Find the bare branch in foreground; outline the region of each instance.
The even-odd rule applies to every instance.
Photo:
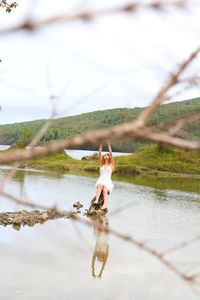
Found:
[[[200,51],[200,47],[198,47],[185,61],[181,64],[175,72],[171,75],[170,76],[167,81],[164,85],[160,90],[157,95],[149,106],[148,106],[142,111],[137,120],[137,123],[138,127],[143,127],[145,124],[147,120],[152,114],[163,102],[165,98],[168,91],[179,82],[180,78],[182,74],[194,60],[196,58]]]
[[[70,82],[67,82],[67,84],[62,91],[59,96],[57,96],[53,95],[52,90],[51,82],[50,79],[50,75],[48,71],[47,73],[47,81],[50,93],[49,100],[50,98],[52,109],[51,108],[52,111],[50,117],[43,125],[35,136],[29,144],[27,148],[30,150],[31,149],[37,145],[49,128],[50,127],[57,116],[57,112],[56,105],[57,107],[57,102],[64,92],[66,88],[67,88]],[[3,190],[8,182],[12,179],[16,172],[19,165],[19,162],[16,162],[15,167],[17,168],[10,171],[1,183],[0,185],[0,189],[2,189]]]
[[[186,126],[197,122],[200,121],[200,112],[196,112],[198,113],[191,114],[179,119],[172,121],[174,122],[166,123],[161,123],[154,127],[155,130],[159,129],[164,130],[162,129],[167,130],[168,128],[168,132],[170,136],[173,136],[177,134],[180,130]]]
[[[18,6],[17,2],[10,2],[9,4],[7,0],[0,0],[0,7],[5,8],[7,13],[10,13],[12,10],[13,9],[17,7]]]
[[[143,242],[138,240],[132,236],[121,232],[107,226],[99,224],[98,227],[99,230],[104,231],[132,244],[138,248],[150,254],[157,259],[170,270],[174,273],[180,278],[186,282],[191,285],[191,287],[195,286],[195,284],[197,284],[196,280],[199,275],[194,275],[190,276],[180,270],[167,259],[165,257],[165,253],[162,253],[152,248]],[[18,204],[20,204],[34,208],[39,208],[44,209],[50,211],[52,210],[63,215],[66,215],[67,217],[72,219],[72,221],[76,221],[86,225],[89,226],[93,226],[94,222],[90,220],[84,219],[86,218],[81,218],[75,215],[71,212],[66,212],[68,211],[63,212],[58,210],[54,207],[53,208],[38,204],[29,201],[25,199],[18,198],[10,194],[3,191],[0,191],[1,195]],[[178,245],[177,248],[179,247],[180,250],[180,245]],[[197,238],[195,238],[191,241],[193,242],[193,240]],[[175,246],[174,249],[176,248]],[[168,253],[167,251],[166,254]]]
[[[15,202],[17,204],[22,205],[33,208],[37,208],[47,210],[49,210],[49,207],[47,206],[34,203],[26,199],[19,198],[15,196],[14,196],[11,194],[6,192],[1,189],[0,191],[0,195],[4,196],[5,197],[13,202]],[[54,208],[50,208],[51,211]]]
[[[194,123],[200,120],[200,111],[199,113],[193,114],[186,117],[178,120],[169,130],[169,135],[172,136],[176,135],[181,129],[187,125]]]
[[[183,71],[185,70],[197,55],[200,49],[200,47],[186,62],[182,64],[175,74],[171,76],[165,85],[158,94],[150,107],[143,111],[139,118],[136,122],[123,124],[106,130],[92,131],[80,136],[69,138],[62,141],[54,142],[48,144],[39,149],[32,147],[37,144],[37,140],[41,138],[51,123],[51,119],[47,121],[41,131],[34,140],[30,144],[31,148],[27,150],[17,151],[10,153],[2,154],[0,157],[0,163],[17,162],[34,158],[38,158],[46,155],[58,152],[71,147],[78,147],[90,143],[98,143],[111,136],[113,141],[121,140],[128,137],[135,137],[166,144],[172,145],[182,149],[195,150],[200,150],[200,142],[186,140],[175,138],[167,134],[154,132],[152,128],[143,127],[147,119],[156,109],[162,102],[170,88],[177,84]],[[191,244],[195,240],[199,239],[199,236],[190,241],[178,245],[162,253],[150,247],[144,242],[138,240],[131,236],[111,228],[107,228],[103,226],[99,225],[100,229],[114,235],[122,240],[126,241],[143,250],[150,254],[157,259],[180,278],[186,282],[193,285],[196,284],[196,280],[199,275],[198,274],[190,276],[177,268],[166,257],[166,255],[174,251]],[[52,208],[47,206],[34,203],[24,199],[13,196],[1,190],[0,194],[18,204],[33,208],[38,208],[46,210],[54,210],[59,211],[54,207]],[[49,22],[44,21],[39,24],[24,23],[18,30],[23,29],[27,30],[36,29],[47,25],[51,23],[63,21],[64,20],[58,20],[52,18]],[[181,120],[171,128],[172,132],[169,131],[172,135],[176,133],[187,123],[193,123],[200,116],[191,118],[187,117]],[[93,222],[80,218],[72,213],[66,211],[66,215],[75,221],[80,222],[89,226],[93,226]],[[99,15],[90,16],[86,13],[81,13],[77,18],[78,14],[74,16],[74,19],[88,20]],[[124,11],[130,12],[135,10],[135,6],[128,5]],[[155,9],[160,9],[158,2],[154,3]],[[73,18],[67,20],[73,20]]]
[[[192,75],[194,76],[191,76],[187,78],[185,78],[179,81],[181,84],[184,83],[186,83],[190,85],[191,86],[199,86],[200,84],[200,76],[196,75]]]
[[[198,236],[197,236],[192,239],[187,241],[183,241],[183,242],[173,247],[168,249],[169,250],[166,250],[163,252],[162,253],[163,256],[165,256],[169,254],[171,254],[171,253],[186,247],[190,245],[195,242],[196,242],[200,240],[200,235]]]
[[[116,126],[110,129],[99,130],[97,131],[92,131],[85,134],[73,137],[58,141],[51,142],[39,148],[35,148],[24,150],[16,150],[11,153],[5,153],[0,155],[0,164],[10,163],[24,161],[41,157],[47,155],[64,151],[65,148],[74,148],[79,147],[86,144],[99,144],[104,140],[112,137],[112,141],[122,140],[126,138],[133,138],[133,137],[145,139],[153,142],[175,146],[182,149],[189,150],[200,150],[200,142],[181,139],[180,138],[172,137],[166,134],[161,133],[157,133],[150,129],[146,128],[142,129],[138,129],[137,124],[133,123],[127,123],[120,125]]]
[[[182,93],[190,89],[192,88],[190,87],[196,87],[200,86],[200,76],[196,75],[192,75],[194,76],[190,76],[189,78],[179,79],[179,84],[183,85],[183,87],[179,90],[173,93],[174,94],[167,95],[164,97],[164,101],[169,101],[171,99],[177,99],[177,96],[184,94]]]
[[[6,34],[14,32],[21,30],[31,31],[33,30],[37,30],[50,25],[63,22],[69,22],[78,20],[83,21],[90,21],[95,18],[102,16],[113,14],[122,13],[133,13],[139,9],[147,9],[162,10],[166,8],[171,6],[179,8],[185,7],[187,2],[184,0],[175,0],[173,1],[153,1],[149,3],[133,2],[128,2],[122,5],[103,9],[95,10],[90,10],[88,9],[77,12],[70,14],[69,13],[61,14],[47,18],[43,20],[27,20],[17,26],[11,27],[0,31],[0,35]]]
[[[54,113],[52,113],[52,115],[50,119],[46,121],[39,131],[33,139],[29,144],[29,151],[31,148],[32,150],[34,146],[36,146],[50,126],[52,124],[54,116]],[[19,165],[19,160],[15,165],[16,169],[11,170],[4,179],[1,183],[0,185],[0,189],[3,190],[8,182],[12,179],[16,172]]]

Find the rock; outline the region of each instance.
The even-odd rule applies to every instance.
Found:
[[[41,217],[43,220],[47,220],[48,218],[48,214],[46,213],[42,213]]]
[[[7,218],[7,222],[9,223],[13,223],[13,218]]]
[[[15,223],[12,225],[13,229],[14,229],[18,231],[21,229],[21,224],[15,224]]]
[[[85,215],[91,218],[92,217],[100,216],[101,215],[105,215],[105,212],[100,209],[103,205],[104,201],[103,197],[103,193],[101,191],[101,194],[99,198],[98,204],[98,208],[94,203],[94,202],[96,198],[95,196],[91,201],[89,209],[87,210],[86,211]]]
[[[73,204],[73,208],[74,207],[78,210],[84,206],[78,201],[77,202]]]
[[[88,160],[86,161],[90,160],[94,160],[98,159],[98,153],[96,152],[91,155],[87,156],[84,156],[80,159],[83,160]]]
[[[14,143],[7,149],[11,150],[9,149],[16,149],[17,148],[17,144],[15,143]]]
[[[33,227],[36,223],[36,219],[32,216],[28,219],[27,225],[30,227]],[[37,223],[38,223],[38,222],[37,221]]]

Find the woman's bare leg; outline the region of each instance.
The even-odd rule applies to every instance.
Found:
[[[98,203],[99,198],[102,190],[103,189],[103,185],[101,184],[99,185],[97,185],[96,192],[96,198],[94,202],[94,203]]]
[[[102,207],[100,208],[103,209],[107,208],[108,193],[108,188],[104,186],[103,187],[103,193],[104,203]]]

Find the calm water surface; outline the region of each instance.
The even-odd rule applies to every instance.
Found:
[[[94,153],[98,153],[97,151],[87,150],[74,150],[69,149],[65,150],[66,153],[73,158],[78,159],[80,160],[82,157],[87,156],[93,155]],[[113,156],[126,156],[132,153],[115,152],[113,152]],[[107,152],[103,151],[102,150],[102,154],[104,154]]]
[[[97,151],[89,150],[84,150],[70,149],[66,149],[65,152],[70,156],[75,159],[81,160],[82,157],[87,156],[93,155],[94,153],[98,153]],[[113,152],[113,156],[126,156],[130,154],[130,153],[117,152]],[[0,145],[0,150],[7,150],[10,146],[11,145]],[[107,152],[102,151],[102,154],[104,154]]]
[[[96,227],[91,228],[80,224],[75,224],[67,219],[49,222],[31,227],[23,227],[19,232],[9,227],[0,227],[0,247],[1,281],[0,299],[18,299],[22,300],[29,299],[100,299],[171,300],[175,299],[188,300],[198,299],[191,289],[174,274],[147,253],[139,250],[127,242],[122,241],[112,235],[107,236],[103,233],[99,233]],[[159,250],[164,250],[184,240],[189,240],[200,233],[200,194],[168,189],[154,188],[116,181],[114,181],[115,187],[109,198],[109,212],[107,218],[99,220],[118,230],[132,235]],[[94,196],[96,178],[67,174],[58,176],[54,174],[18,171],[12,182],[8,185],[7,190],[17,196],[22,196],[47,205],[56,205],[61,209],[71,210],[74,202],[79,201],[84,205],[82,212],[89,206],[90,199]],[[200,272],[200,243],[196,242],[190,246],[174,253],[168,257],[179,269],[192,273]],[[23,208],[1,197],[1,211],[19,210]],[[0,170],[0,180],[8,170]]]

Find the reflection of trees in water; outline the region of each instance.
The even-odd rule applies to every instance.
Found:
[[[13,180],[18,183],[19,183],[20,193],[20,197],[24,197],[26,196],[25,181],[26,176],[36,176],[36,177],[41,173],[36,172],[32,172],[27,170],[20,170],[16,171],[13,177]],[[63,178],[63,173],[61,172],[45,172],[45,177],[58,178],[58,179]]]
[[[95,218],[94,225],[94,233],[96,237],[96,242],[95,247],[92,258],[92,276],[101,279],[107,260],[109,252],[108,236],[106,232],[107,224],[107,219],[105,215],[101,215],[103,216],[98,216]],[[95,273],[97,263],[98,262],[102,265],[98,274]]]
[[[167,197],[167,191],[165,190],[163,190],[155,188],[155,189],[152,190],[155,196],[155,199],[162,203],[162,202],[166,201]]]
[[[26,174],[25,171],[18,170],[20,171],[17,171],[14,175],[13,179],[14,181],[19,183],[20,193],[20,197],[26,196],[25,195],[25,190],[24,186],[25,182],[25,178]]]
[[[26,175],[24,171],[19,170],[19,171],[16,172],[13,178],[14,180],[22,184],[24,184],[25,178]]]

